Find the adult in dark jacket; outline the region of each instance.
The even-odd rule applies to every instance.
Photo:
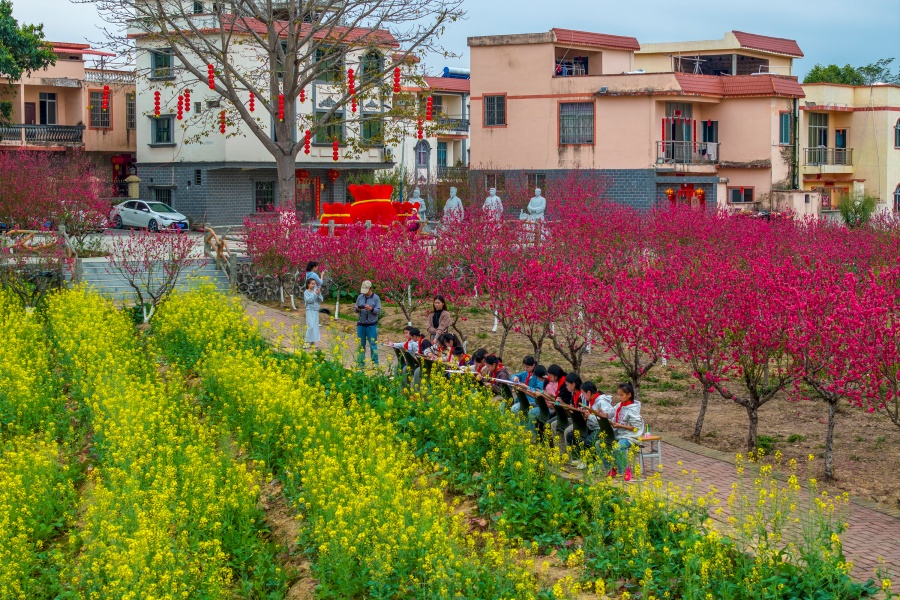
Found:
[[[358,315],[357,332],[360,344],[357,356],[357,363],[359,367],[363,367],[365,362],[366,344],[368,343],[372,362],[375,366],[379,365],[377,338],[377,325],[381,310],[381,300],[372,290],[372,282],[367,280],[362,283],[361,289],[354,308]]]

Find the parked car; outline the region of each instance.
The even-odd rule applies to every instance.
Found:
[[[113,207],[110,218],[115,228],[120,229],[124,227],[134,227],[145,228],[152,232],[157,232],[164,229],[171,229],[185,231],[189,229],[188,218],[165,204],[160,202],[129,200]]]

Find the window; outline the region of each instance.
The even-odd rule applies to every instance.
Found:
[[[415,162],[417,168],[428,168],[430,161],[430,146],[427,141],[422,140],[418,142],[415,148]]]
[[[579,103],[560,103],[559,108],[559,125],[560,145],[581,145],[594,143],[594,102],[581,102]]]
[[[499,191],[505,190],[505,173],[485,173],[485,189],[489,190],[489,189],[493,188]]]
[[[895,126],[895,148],[896,148],[900,149],[900,120],[899,118]]]
[[[528,189],[537,188],[545,190],[546,180],[546,173],[526,173],[527,181]]]
[[[900,185],[899,183],[895,189],[894,196],[894,213],[900,213]]]
[[[434,115],[437,116],[443,114],[443,96],[432,96],[433,100],[433,105],[432,103],[433,111]]]
[[[484,95],[484,127],[503,126],[507,126],[506,111],[506,96],[500,95],[491,95],[493,96]]]
[[[203,106],[201,102],[197,101],[196,101],[192,104],[194,104],[194,110],[195,114],[199,114],[203,111]]]
[[[718,121],[707,120],[702,122],[702,129],[701,133],[702,137],[701,141],[707,143],[719,143],[718,128]]]
[[[164,48],[156,51],[151,51],[151,70],[150,79],[174,78],[172,50],[169,48]]]
[[[447,142],[443,142],[439,141],[437,144],[437,165],[439,168],[443,167],[447,167]]]
[[[828,113],[809,113],[809,148],[828,147]]]
[[[206,108],[209,109],[215,109],[220,108],[221,99],[217,98],[215,99],[210,99],[206,100]],[[199,110],[196,112],[200,112]]]
[[[256,212],[273,212],[275,204],[275,183],[272,181],[257,181],[255,184],[255,208]]]
[[[173,144],[173,116],[159,116],[151,119],[151,144]]]
[[[372,79],[376,79],[380,78],[384,68],[383,57],[379,52],[373,50],[364,55],[360,62],[360,79],[364,81]]]
[[[361,122],[361,134],[363,142],[370,145],[383,143],[383,123],[380,117],[364,117]]]
[[[666,116],[672,118],[693,119],[693,106],[691,103],[681,102],[666,102]]]
[[[203,178],[202,174],[202,170],[198,169],[197,168],[194,172],[194,184],[198,186],[203,184],[202,183]]]
[[[172,206],[172,189],[162,189],[158,188],[153,190],[153,197],[155,201],[166,205],[171,208]]]
[[[203,3],[198,1],[194,1],[193,4],[193,13],[196,14],[203,14],[204,12],[204,7]]]
[[[103,91],[89,91],[89,124],[90,128],[107,129],[111,128],[111,108],[109,107],[103,111],[102,103],[103,95]]]
[[[131,93],[127,93],[125,98],[126,126],[127,130],[136,130],[136,96],[134,92]]]
[[[44,125],[57,125],[57,97],[56,93],[41,92],[39,95],[39,124]]]
[[[779,145],[791,145],[793,142],[793,117],[791,113],[787,112],[781,112],[779,116]]]
[[[316,68],[318,72],[318,80],[330,83],[340,81],[343,76],[343,61],[339,50],[333,47],[316,48]]]
[[[282,59],[282,55],[287,59],[287,42],[283,40],[280,44],[281,48],[281,53],[276,55],[276,72],[279,77],[283,77],[284,71],[284,63]]]
[[[318,144],[331,144],[336,137],[341,144],[344,140],[343,123],[343,115],[339,113],[333,114],[326,122],[325,118],[326,112],[317,112],[316,114],[319,125],[316,132],[315,141]]]
[[[728,201],[735,204],[742,203],[753,203],[753,195],[754,189],[751,187],[727,187],[728,197]]]

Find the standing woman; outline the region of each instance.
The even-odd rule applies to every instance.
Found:
[[[321,303],[324,301],[320,288],[315,279],[310,278],[306,280],[306,288],[304,292],[304,298],[306,309],[306,320],[307,328],[305,336],[305,345],[311,346],[320,341],[319,320],[319,312]]]
[[[433,311],[430,316],[427,331],[433,343],[437,344],[441,336],[449,330],[452,322],[452,318],[450,314],[446,309],[446,303],[444,297],[440,295],[436,295],[433,302]]]

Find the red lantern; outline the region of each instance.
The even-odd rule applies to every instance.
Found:
[[[306,130],[305,133],[304,146],[304,150],[305,154],[309,155],[311,151],[311,139],[312,135],[310,130]]]
[[[401,89],[401,70],[398,66],[394,70],[394,82],[393,89],[394,93],[400,93]]]
[[[433,96],[428,96],[426,102],[426,120],[430,122],[433,120]]]
[[[223,134],[227,133],[226,132],[226,112],[227,111],[223,110],[220,113],[220,132]]]
[[[300,103],[305,103],[306,99],[306,96],[305,89],[301,89],[299,93],[299,98],[298,98]]]
[[[110,158],[110,162],[115,166],[119,166],[124,164],[125,163],[125,159],[120,155],[114,155]]]
[[[186,112],[190,112],[191,98],[191,90],[187,88],[184,92],[184,100],[185,106],[184,111]]]
[[[109,106],[109,93],[110,89],[109,85],[104,85],[102,94],[101,109],[104,111],[108,110]]]
[[[417,122],[417,136],[420,141],[424,138],[423,123],[422,117],[418,117]]]
[[[209,89],[214,90],[215,88],[214,67],[212,64],[208,64],[207,68],[208,70],[208,81]]]
[[[177,112],[176,117],[179,121],[183,119],[184,100],[183,96],[179,95],[177,102]]]
[[[250,92],[249,97],[249,107],[248,107],[250,112],[254,112],[255,110],[255,97],[253,93],[254,92]]]
[[[160,107],[160,92],[155,90],[154,95],[154,116],[159,117],[161,112]]]
[[[310,174],[307,170],[303,169],[299,169],[295,171],[295,176],[301,183],[310,180]]]
[[[339,160],[339,142],[337,137],[335,137],[333,141],[333,159],[335,162]]]
[[[705,190],[701,188],[696,191],[696,197],[700,200],[701,204],[704,201],[706,192],[705,191]]]
[[[284,121],[285,113],[285,108],[284,106],[285,102],[284,98],[284,94],[279,94],[278,99],[278,115],[279,121]]]
[[[328,177],[331,181],[333,183],[339,178],[340,174],[340,172],[335,169],[332,169],[328,171],[327,175]]]
[[[351,109],[353,113],[357,113],[357,101],[355,97],[355,74],[352,68],[347,71],[348,79],[348,93],[351,97]]]

